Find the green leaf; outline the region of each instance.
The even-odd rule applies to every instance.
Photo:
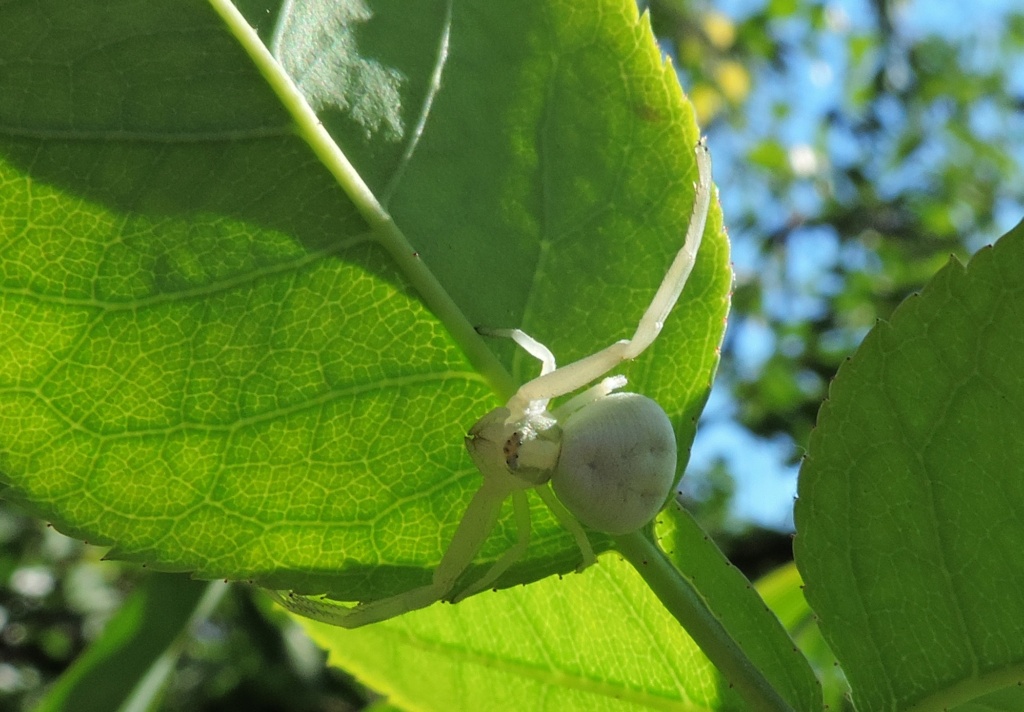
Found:
[[[792,637],[811,665],[821,684],[826,709],[838,711],[850,703],[844,698],[848,693],[849,687],[843,674],[821,633],[814,615],[803,594],[803,582],[794,563],[790,562],[765,575],[755,582],[755,589]]]
[[[151,574],[135,589],[115,616],[106,626],[102,634],[60,677],[36,708],[36,712],[104,712],[152,709],[160,697],[165,682],[182,650],[191,626],[210,612],[226,588],[222,582],[209,583],[194,581],[179,575]]]
[[[401,707],[443,711],[455,709],[592,711],[652,709],[726,712],[748,709],[627,563],[610,553],[584,573],[545,579],[532,585],[476,596],[453,606],[439,605],[365,628],[349,631],[299,618],[310,637],[329,651],[329,663],[353,673],[364,683],[386,694]]]
[[[98,6],[46,1],[4,4],[0,120],[0,468],[10,495],[72,535],[115,546],[111,555],[210,577],[242,579],[350,600],[382,597],[427,582],[480,479],[461,444],[468,428],[538,367],[509,344],[476,337],[470,325],[522,326],[566,362],[630,335],[680,243],[692,208],[696,127],[671,67],[662,62],[648,26],[628,0],[602,0],[583,13],[577,2],[464,5],[375,3],[360,12],[329,2],[319,20],[280,14],[276,3],[245,3],[251,21],[292,68],[320,115],[313,114],[250,29],[224,0],[211,7],[195,1],[123,0]],[[674,421],[685,453],[714,371],[731,281],[721,215],[715,206],[691,281],[657,344],[623,370],[634,389],[658,399]],[[498,582],[507,586],[573,568],[580,557],[572,539],[537,501],[530,555]],[[509,515],[480,555],[483,567],[505,550],[514,535]],[[302,44],[290,26],[329,30]]]
[[[685,581],[685,586],[697,594],[691,597],[713,620],[711,625],[718,628],[732,640],[782,699],[796,710],[817,710],[822,708],[822,688],[814,672],[780,622],[744,575],[732,565],[711,539],[700,527],[690,513],[678,506],[669,506],[656,521],[661,548]],[[718,662],[713,646],[719,642],[720,635],[713,636],[711,641],[702,640],[694,630],[693,635],[709,657]],[[739,669],[731,681],[735,685],[743,671]],[[650,562],[641,562],[639,568],[643,576],[643,568]]]
[[[988,694],[1013,699],[1016,710],[1024,706],[1024,637],[1020,631],[1024,613],[1024,550],[1021,546],[1024,504],[1024,408],[1024,331],[1020,316],[1024,308],[1024,224],[975,256],[966,268],[952,259],[919,294],[904,302],[888,323],[879,323],[834,380],[802,469],[796,511],[796,551],[808,601],[820,618],[821,629],[847,674],[858,710],[944,710]]]

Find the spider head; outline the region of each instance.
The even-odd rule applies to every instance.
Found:
[[[470,430],[465,442],[469,454],[485,478],[515,478],[521,488],[542,484],[550,479],[558,460],[561,431],[554,419],[547,413],[529,413],[519,422],[509,422],[509,408],[504,407],[493,410],[478,421]]]

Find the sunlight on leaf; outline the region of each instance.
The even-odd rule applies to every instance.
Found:
[[[695,645],[676,624],[632,568],[612,553],[582,574],[548,578],[531,585],[481,595],[454,605],[442,604],[364,629],[345,630],[305,620],[301,623],[317,643],[329,650],[329,663],[347,669],[400,704],[423,710],[481,709],[496,710],[588,710],[684,709],[696,712],[740,711],[746,709]]]
[[[402,72],[361,55],[357,41],[358,27],[373,17],[373,13],[361,1],[344,3],[316,2],[292,3],[278,24],[271,49],[316,113],[330,107],[348,115],[363,128],[368,136],[387,141],[399,141],[405,132],[401,116],[402,83],[406,80]]]

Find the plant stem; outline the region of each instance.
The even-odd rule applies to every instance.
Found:
[[[231,0],[208,0],[213,9],[223,20],[295,122],[295,130],[334,178],[372,230],[377,241],[387,250],[399,269],[436,317],[442,321],[474,367],[503,399],[515,392],[516,386],[505,368],[497,359],[416,251],[323,125],[298,88]]]
[[[781,696],[730,635],[698,590],[669,560],[642,530],[615,538],[616,548],[641,575],[669,612],[679,621],[690,636],[754,712],[793,712],[793,708]]]

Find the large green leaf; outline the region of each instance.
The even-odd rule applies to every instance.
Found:
[[[537,367],[507,344],[477,338],[470,325],[523,326],[566,361],[629,335],[681,241],[693,199],[695,124],[675,79],[629,0],[540,3],[287,3],[244,3],[244,10],[320,114],[313,115],[230,3],[169,0],[80,3],[22,0],[0,6],[0,96],[0,469],[12,495],[68,533],[115,546],[112,554],[172,569],[358,599],[383,596],[427,581],[479,480],[461,444],[467,429]],[[685,453],[714,369],[730,285],[726,242],[716,205],[691,282],[655,347],[623,368],[634,388],[659,399],[674,421]],[[530,555],[499,583],[506,585],[573,568],[580,556],[571,539],[537,502]],[[481,566],[503,551],[513,534],[506,520],[481,554]]]
[[[858,710],[945,710],[975,699],[967,709],[1024,709],[1024,575],[1024,383],[1024,226],[1019,226],[992,247],[981,250],[965,268],[953,259],[920,294],[907,300],[887,323],[879,323],[834,380],[800,475],[796,551],[808,601],[819,617],[822,631],[846,672]]]
[[[649,582],[617,557],[609,554],[582,574],[546,579],[528,587],[508,589],[467,600],[454,606],[439,605],[364,629],[346,630],[300,618],[303,627],[330,653],[330,662],[349,671],[402,706],[422,710],[476,709],[499,710],[599,710],[666,709],[719,711],[752,709],[738,697],[735,681],[724,677],[655,597]],[[726,631],[739,642],[790,709],[808,712],[822,709],[821,688],[806,661],[744,577],[728,561],[686,513],[672,506],[659,517],[658,533],[672,561],[705,599]]]
[[[355,674],[359,679],[393,698],[401,707],[419,710],[486,710],[493,712],[520,710],[595,711],[640,709],[735,712],[748,709],[627,563],[610,553],[585,572],[474,597],[453,606],[441,605],[362,629],[346,630],[305,620],[301,623],[312,638],[329,651],[329,662]]]

